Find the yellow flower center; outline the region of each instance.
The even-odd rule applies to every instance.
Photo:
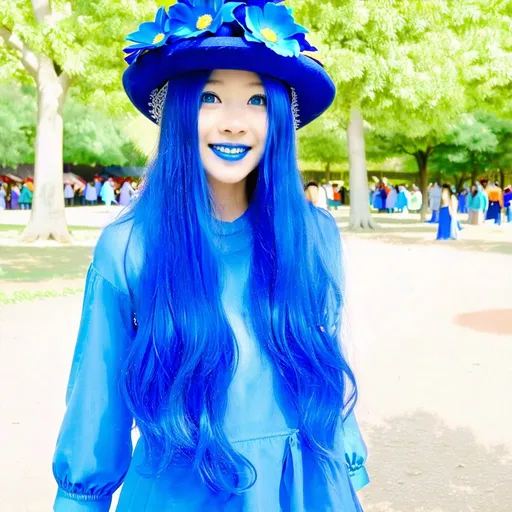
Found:
[[[162,33],[160,33],[156,35],[153,40],[153,44],[155,45],[161,42],[165,37],[166,36]]]
[[[199,17],[196,24],[196,28],[199,30],[203,30],[206,29],[212,24],[213,20],[212,16],[208,14],[206,14]]]
[[[261,33],[265,39],[271,42],[277,42],[278,38],[276,34],[273,30],[268,28],[265,28],[261,30]]]

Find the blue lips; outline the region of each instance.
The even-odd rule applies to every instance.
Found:
[[[245,145],[229,144],[216,144],[214,145],[210,145],[210,149],[220,158],[227,161],[239,161],[243,159],[248,153],[251,148]],[[226,153],[221,151],[216,148],[220,148],[218,147],[228,149],[237,149],[244,150],[237,153]]]

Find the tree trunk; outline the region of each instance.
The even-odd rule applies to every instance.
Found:
[[[40,56],[39,67],[37,74],[38,100],[38,113],[36,135],[34,185],[34,195],[30,220],[22,235],[23,241],[32,242],[38,239],[45,239],[52,238],[60,242],[67,242],[71,240],[65,216],[63,189],[63,108],[68,86],[67,82],[57,76],[52,61],[44,56]]]
[[[419,178],[419,185],[421,193],[423,198],[422,207],[420,214],[420,219],[423,223],[427,217],[429,200],[427,191],[428,183],[428,159],[430,155],[433,151],[434,148],[428,147],[426,151],[417,150],[414,155],[418,164]]]
[[[349,125],[347,129],[348,152],[350,175],[350,215],[349,228],[354,230],[365,229],[373,229],[376,227],[370,212],[369,197],[369,192],[366,163],[365,143],[363,121],[362,115],[358,109],[353,108],[351,112],[351,117]]]
[[[503,188],[506,186],[505,183],[505,174],[504,169],[500,168],[499,171],[499,177],[500,187]]]
[[[471,186],[475,184],[477,180],[478,176],[478,167],[476,161],[476,157],[474,152],[470,153],[472,165],[471,178]]]
[[[462,173],[459,178],[456,185],[457,192],[460,192],[462,189],[464,182],[467,178],[467,175],[464,173]]]
[[[325,170],[325,177],[324,175],[325,180],[329,183],[331,178],[330,177],[330,163],[329,161],[326,165]]]

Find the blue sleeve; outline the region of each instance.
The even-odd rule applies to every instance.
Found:
[[[129,297],[100,275],[93,263],[87,275],[81,322],[66,397],[67,408],[58,438],[53,463],[53,472],[58,485],[58,491],[54,507],[54,512],[108,512],[112,495],[121,484],[131,461],[132,447],[131,438],[132,418],[123,402],[118,385],[121,366],[130,342],[133,338],[134,330]]]
[[[357,491],[361,489],[369,483],[369,477],[365,466],[368,453],[353,411],[345,420],[343,426],[345,453],[345,460],[352,483],[353,487]]]
[[[369,478],[365,465],[368,453],[357,422],[353,412],[345,419],[343,426],[343,437],[345,453],[345,461],[354,489],[358,491],[369,483]],[[326,214],[326,219],[327,225],[324,230],[326,241],[327,255],[332,275],[339,286],[343,298],[345,286],[343,272],[343,253],[340,233],[335,220],[330,214]],[[335,313],[334,324],[341,318],[341,312],[338,308]]]

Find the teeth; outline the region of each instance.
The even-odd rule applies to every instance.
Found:
[[[228,154],[239,154],[246,151],[245,149],[239,148],[227,148],[219,146],[213,146],[214,148],[215,149],[221,152]]]

